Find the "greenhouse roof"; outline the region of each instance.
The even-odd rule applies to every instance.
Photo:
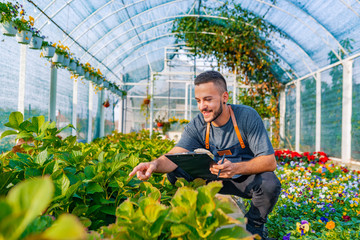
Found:
[[[138,82],[149,77],[150,71],[159,72],[164,68],[165,48],[177,45],[175,34],[171,30],[174,19],[189,15],[194,16],[194,10],[198,5],[200,1],[188,0],[115,0],[110,1],[102,0],[40,0],[24,2],[28,14],[35,18],[36,25],[50,41],[60,41],[71,49],[82,62],[88,62],[101,69],[108,79],[119,84],[126,82]],[[295,78],[304,76],[330,64],[329,53],[333,53],[339,60],[358,53],[360,48],[360,2],[356,0],[315,0],[309,1],[281,0],[276,1],[264,0],[243,0],[234,2],[241,3],[242,7],[259,16],[280,30],[282,35],[275,33],[265,37],[269,40],[269,46],[278,54],[281,59],[278,64],[279,69],[292,71],[293,75],[289,75],[285,82]],[[201,6],[217,6],[225,2],[219,0],[201,1]],[[209,10],[201,9],[202,17],[209,17],[214,16]],[[350,41],[352,50],[345,45]]]

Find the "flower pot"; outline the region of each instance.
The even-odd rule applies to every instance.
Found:
[[[76,69],[76,73],[80,76],[84,76],[84,71],[81,65],[78,65]]]
[[[54,63],[58,63],[62,64],[62,63],[64,59],[64,55],[57,53],[56,52],[52,58],[52,62]]]
[[[52,58],[54,56],[55,52],[55,47],[51,46],[44,46],[43,48],[42,46],[42,51],[45,58]]]
[[[103,85],[105,88],[109,88],[109,82],[104,81],[103,84]]]
[[[30,49],[40,49],[43,41],[43,38],[35,36],[33,36],[30,41],[29,46]]]
[[[77,65],[75,61],[70,61],[68,68],[70,71],[75,72],[76,70]]]
[[[62,66],[67,67],[69,66],[70,62],[70,58],[64,56],[64,59],[62,63]]]
[[[85,79],[90,80],[90,73],[89,72],[85,72],[84,76],[85,74]]]
[[[94,81],[92,82],[97,83],[97,77],[93,75],[91,75],[91,81]]]
[[[3,35],[10,36],[15,36],[18,31],[17,30],[15,27],[13,22],[5,22],[1,24],[0,25]]]
[[[17,32],[16,35],[16,40],[19,42],[17,43],[23,44],[27,44],[25,45],[29,44],[32,38],[33,33],[30,31],[20,31],[22,32]]]

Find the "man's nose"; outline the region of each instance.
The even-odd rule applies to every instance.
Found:
[[[198,107],[200,111],[203,110],[204,110],[208,107],[206,105],[203,101],[199,101],[198,103]]]

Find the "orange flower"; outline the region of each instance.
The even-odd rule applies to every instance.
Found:
[[[333,221],[329,221],[329,223],[328,221],[325,227],[330,230],[335,228],[335,223]]]

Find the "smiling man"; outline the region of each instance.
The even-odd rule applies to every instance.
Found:
[[[186,127],[180,140],[169,153],[170,154],[192,151],[199,148],[205,148],[212,152],[216,161],[219,161],[224,154],[225,158],[223,163],[213,164],[209,170],[214,174],[220,173],[219,177],[225,179],[220,193],[235,195],[245,198],[252,199],[250,208],[245,216],[249,219],[246,227],[249,232],[260,235],[263,239],[267,239],[267,235],[265,225],[268,215],[272,210],[277,201],[281,188],[281,184],[273,171],[277,168],[274,151],[260,116],[253,108],[247,106],[226,104],[229,97],[225,79],[221,74],[215,71],[208,71],[199,75],[195,80],[195,96],[200,112]],[[135,172],[140,180],[147,180],[153,172],[168,173],[169,180],[173,185],[180,176],[192,182],[192,177],[163,155],[150,163],[141,163],[130,172],[131,177]]]

